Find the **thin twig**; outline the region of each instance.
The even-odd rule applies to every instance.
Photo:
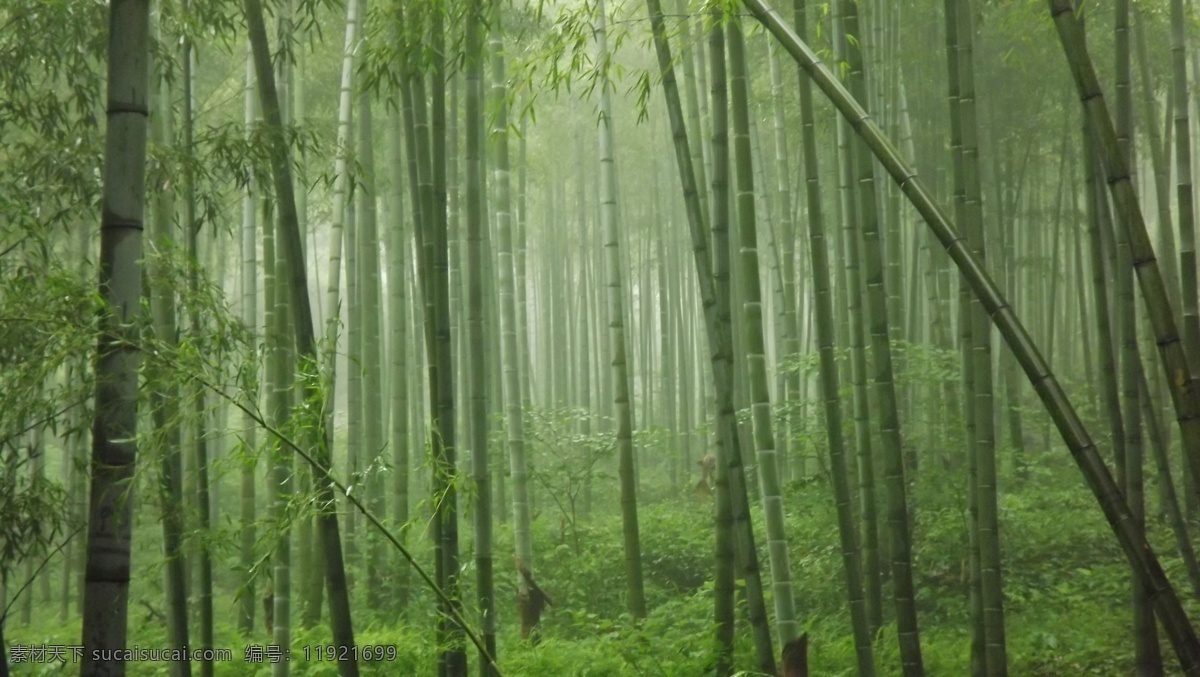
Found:
[[[86,522],[78,526],[53,550],[47,554],[37,568],[33,573],[16,592],[0,614],[0,626],[7,617],[9,611],[19,598],[24,591],[28,588],[46,566],[51,558],[59,552],[77,535],[85,528]]]
[[[499,667],[482,642],[460,614],[444,591],[438,586],[404,546],[399,541],[344,485],[334,478],[331,471],[318,462],[297,444],[236,399],[199,376],[194,376],[196,380],[211,391],[224,398],[253,419],[261,428],[277,438],[282,443],[298,454],[314,468],[323,474],[328,480],[401,554],[427,585],[446,606],[454,611],[452,620],[457,623],[496,672],[500,676]]]

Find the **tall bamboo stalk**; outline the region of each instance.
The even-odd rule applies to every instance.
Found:
[[[388,293],[388,361],[390,426],[388,438],[392,453],[393,477],[391,510],[401,544],[405,543],[409,526],[409,508],[410,462],[408,394],[409,386],[408,340],[409,332],[407,319],[409,308],[406,292],[408,274],[406,260],[410,242],[405,236],[403,173],[404,157],[401,142],[403,126],[399,107],[390,109],[387,139],[391,185],[386,238]],[[407,611],[411,582],[411,571],[407,566],[397,572],[395,607],[402,614]]]
[[[485,372],[494,350],[485,342],[483,296],[484,279],[482,231],[488,226],[482,212],[484,191],[482,163],[483,90],[481,79],[485,60],[482,27],[484,15],[480,0],[472,0],[466,5],[465,26],[465,70],[466,210],[465,231],[467,247],[465,273],[467,280],[466,309],[466,347],[471,363],[467,382],[466,414],[476,500],[474,509],[476,584],[483,638],[489,654],[495,656],[495,636],[492,583],[492,500],[487,439],[487,398]],[[481,657],[479,670],[486,677],[492,672],[486,658]],[[493,25],[491,29],[498,32],[499,26]]]
[[[795,243],[796,238],[792,198],[792,180],[789,160],[782,92],[783,88],[779,56],[773,49],[774,42],[768,42],[769,52],[768,58],[772,88],[777,207],[784,249],[782,266],[783,336],[782,354],[785,359],[800,355],[800,330],[797,316],[798,296]],[[785,456],[802,475],[806,467],[800,455],[800,436],[793,433],[798,421],[793,409],[801,400],[801,376],[798,368],[786,371],[782,398],[789,413],[785,426]]]
[[[911,563],[911,533],[908,521],[907,492],[904,474],[899,417],[895,393],[882,246],[878,220],[876,183],[874,178],[875,166],[865,143],[853,143],[857,173],[859,220],[865,264],[865,288],[874,370],[872,381],[876,398],[883,449],[887,498],[887,516],[894,600],[897,616],[898,637],[904,674],[909,677],[923,674]],[[861,47],[848,50],[851,91],[864,100],[868,91]],[[858,16],[853,3],[843,0],[843,29],[847,35],[860,35]]]
[[[971,323],[972,376],[974,380],[974,454],[975,503],[978,514],[978,530],[980,583],[987,675],[1007,675],[1007,662],[1001,569],[993,394],[992,331],[988,316],[976,296],[972,296],[969,319],[960,318]],[[966,0],[953,0],[957,3],[958,87],[958,113],[961,117],[962,149],[962,181],[964,185],[964,232],[981,267],[986,262],[985,231],[983,216],[975,98],[973,51],[974,29],[971,8]]]
[[[855,187],[857,181],[855,144],[850,126],[841,118],[837,118],[837,154],[840,180],[839,189],[841,226],[834,237],[843,262],[844,274],[837,279],[842,282],[843,313],[850,351],[850,373],[858,490],[860,509],[863,580],[867,614],[871,635],[877,634],[882,626],[882,573],[879,558],[879,528],[871,424],[871,406],[867,380],[867,370],[865,312],[863,308],[862,247],[858,224],[860,220],[875,217],[864,213]],[[845,27],[846,14],[853,4],[842,0],[837,5],[834,34],[835,51],[839,59],[848,64],[851,38]]]
[[[155,388],[150,399],[154,423],[163,447],[159,464],[164,562],[164,582],[167,640],[172,648],[181,649],[188,644],[188,610],[186,570],[183,543],[185,530],[181,456],[182,438],[179,421],[179,386],[172,378],[165,388]],[[175,192],[166,182],[156,182],[150,233],[156,253],[149,278],[157,284],[151,289],[151,314],[156,340],[169,348],[177,344],[177,310],[174,291],[168,284],[169,267],[167,258],[174,254],[172,244],[178,237],[175,221]],[[152,143],[165,144],[174,142],[174,111],[169,78],[165,62],[158,64],[159,107],[155,111],[156,123],[150,131]],[[191,661],[176,661],[171,664],[173,677],[190,677]],[[160,8],[156,13],[155,33],[162,21]],[[252,316],[247,326],[253,326],[255,321]],[[252,540],[250,558],[252,562]]]
[[[747,377],[749,382],[754,443],[758,459],[758,467],[779,645],[783,646],[794,640],[798,633],[785,528],[775,436],[771,423],[771,402],[769,398],[758,255],[754,175],[752,165],[745,44],[740,21],[736,15],[731,15],[726,25],[729,57],[734,151],[742,300],[743,310],[742,327],[746,350]],[[752,597],[749,601],[749,613],[764,612]]]
[[[1185,350],[1193,368],[1192,375],[1196,379],[1196,366],[1200,360],[1200,285],[1197,278],[1196,219],[1193,199],[1191,134],[1186,59],[1186,26],[1183,0],[1170,0],[1171,26],[1172,88],[1174,104],[1174,118],[1176,197],[1179,219],[1180,246],[1179,258],[1182,310],[1182,327]]]
[[[328,383],[334,384],[340,314],[340,283],[342,272],[343,232],[345,221],[349,177],[348,167],[354,63],[354,55],[358,41],[359,4],[357,0],[350,0],[347,4],[347,14],[340,84],[334,172],[333,202],[330,220],[329,253],[329,272],[326,283],[325,318],[323,369]],[[335,401],[335,388],[330,387],[327,402],[327,415],[332,423]]]
[[[833,292],[830,282],[829,246],[826,235],[819,180],[820,168],[816,142],[815,118],[810,78],[799,72],[799,87],[802,142],[808,221],[810,267],[814,293],[814,324],[820,364],[820,384],[830,461],[830,471],[836,507],[846,589],[859,673],[864,677],[875,675],[872,640],[863,589],[862,563],[859,554],[859,540],[855,526],[849,473],[843,434],[839,376],[834,347],[837,328],[833,308]],[[793,0],[795,32],[804,36],[808,31],[807,0]]]
[[[145,175],[149,89],[149,0],[114,0],[109,7],[106,126],[103,176],[103,209],[100,227],[99,290],[108,310],[102,318],[97,351],[95,399],[82,626],[83,674],[124,676],[126,664],[112,655],[125,648],[133,503],[131,498],[136,460],[138,370],[141,359],[135,332],[141,317],[142,235],[145,204]],[[98,649],[112,652],[106,661]]]
[[[251,569],[254,560],[256,505],[257,425],[251,413],[245,411],[242,422],[241,439],[244,457],[241,470],[240,499],[241,514],[240,563],[247,577],[243,584],[245,589],[239,605],[238,629],[245,635],[252,630],[257,601]],[[242,227],[240,240],[242,265],[240,279],[242,295],[241,306],[241,317],[244,327],[255,327],[257,322],[257,221],[256,183],[252,180],[247,186],[243,201]],[[245,110],[246,138],[251,136],[251,125],[257,121],[257,102],[254,90],[254,67],[248,44],[246,65]],[[257,405],[257,389],[245,393],[248,405]],[[249,356],[251,368],[258,370],[259,361],[256,350]],[[249,382],[256,383],[258,379],[255,372]]]
[[[617,207],[611,93],[612,87],[604,71],[600,84],[599,150],[600,154],[600,211],[607,262],[608,312],[611,358],[617,426],[617,451],[618,455],[628,608],[632,617],[643,618],[647,614],[642,572],[632,437],[633,414],[627,362],[624,295]],[[608,60],[607,21],[605,0],[597,0],[594,30],[599,64],[606,64]]]
[[[445,13],[436,5],[430,15],[429,34],[430,62],[429,124],[431,191],[430,209],[425,213],[433,230],[426,243],[431,252],[430,263],[435,280],[432,285],[438,362],[437,417],[438,433],[433,444],[436,463],[440,476],[435,481],[435,493],[443,497],[438,506],[442,558],[446,577],[445,586],[451,600],[443,616],[461,619],[459,569],[458,486],[457,448],[454,425],[457,402],[453,385],[455,372],[450,329],[449,304],[449,265],[447,201],[446,66],[446,41]],[[452,677],[465,674],[467,670],[464,627],[455,623],[449,626],[446,656],[447,673]]]
[[[715,638],[718,648],[716,671],[719,676],[732,673],[733,632],[734,540],[737,548],[748,553],[743,566],[747,576],[747,595],[761,595],[752,531],[745,529],[734,535],[733,514],[736,502],[743,512],[748,511],[732,402],[732,331],[729,323],[728,246],[710,248],[687,132],[659,0],[647,1],[675,149],[676,161],[682,189],[712,369],[718,418],[714,436],[717,459],[716,514],[716,573],[714,585]],[[714,220],[727,218],[729,205],[725,182],[727,154],[724,150],[724,85],[720,84],[714,92],[719,103],[714,128],[719,137],[712,153],[714,168],[713,172]],[[770,652],[770,629],[763,614],[752,615],[760,666],[774,662]],[[723,32],[717,23],[709,34],[722,63],[714,62],[715,74],[723,81]],[[722,231],[714,225],[714,236]]]
[[[512,497],[514,552],[522,636],[528,636],[537,624],[542,602],[534,596],[540,593],[533,581],[533,555],[527,462],[525,450],[522,405],[522,383],[523,365],[520,356],[524,354],[520,347],[516,295],[524,292],[515,288],[515,266],[511,204],[511,175],[509,162],[506,54],[503,48],[499,10],[493,15],[492,34],[492,101],[495,106],[492,131],[495,153],[496,201],[496,230],[498,250],[498,281],[500,308],[500,357],[503,376],[502,389],[506,423],[507,443],[512,480]]]
[[[284,256],[287,262],[288,279],[295,319],[292,325],[300,358],[300,371],[307,409],[317,413],[316,419],[307,427],[303,443],[313,450],[319,501],[326,506],[334,502],[329,474],[331,465],[329,450],[331,435],[324,414],[323,391],[319,384],[316,330],[308,298],[307,277],[287,145],[285,140],[279,99],[266,34],[261,0],[245,0],[245,11],[253,53],[259,96],[268,136],[272,177],[278,206]],[[319,515],[320,534],[325,562],[333,646],[339,647],[339,656],[349,656],[351,648],[355,645],[337,515],[331,510]],[[357,663],[352,660],[339,660],[338,667],[340,677],[358,677]]]
[[[213,586],[212,559],[207,539],[203,537],[210,528],[210,499],[205,392],[203,386],[193,382],[191,394],[193,409],[192,446],[196,476],[196,494],[198,526],[202,535],[197,556],[197,588],[195,595],[198,608],[199,641],[201,649],[211,649],[213,642]],[[196,188],[190,159],[194,157],[194,51],[191,38],[185,33],[182,37],[182,86],[184,95],[182,107],[182,128],[184,152],[189,161],[184,164],[182,172],[183,209],[182,222],[189,257],[193,263],[188,276],[188,289],[194,295],[199,290],[199,268],[201,263],[198,237],[201,223],[196,216]],[[203,330],[198,305],[194,305],[189,315],[188,328],[194,340],[199,341]],[[213,674],[212,658],[200,661],[201,675],[209,677]],[[189,3],[185,1],[183,10],[187,13]]]
[[[364,90],[359,97],[358,156],[363,172],[358,193],[361,215],[357,227],[358,259],[357,263],[359,304],[361,308],[361,365],[353,365],[351,369],[362,368],[361,397],[363,415],[362,460],[368,478],[364,488],[372,513],[384,515],[384,495],[380,473],[374,472],[384,448],[383,435],[384,424],[382,374],[383,357],[381,343],[380,239],[378,229],[375,148],[370,93]],[[378,588],[383,562],[382,544],[367,539],[362,545],[367,565],[367,584],[373,589]]]

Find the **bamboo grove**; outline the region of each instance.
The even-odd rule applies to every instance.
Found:
[[[1200,569],[1193,539],[1200,522],[1200,279],[1197,274],[1195,193],[1200,13],[1187,1],[974,0],[0,0],[0,379],[0,677],[65,670],[86,675],[549,675],[1200,674]]]

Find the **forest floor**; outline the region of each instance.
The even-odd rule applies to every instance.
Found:
[[[591,519],[580,519],[577,532],[546,496],[535,505],[535,576],[553,601],[543,618],[539,644],[525,642],[516,637],[514,577],[505,574],[511,550],[511,524],[496,524],[496,589],[499,663],[505,675],[613,675],[691,676],[707,674],[711,659],[711,505],[665,487],[649,488],[639,511],[649,617],[636,624],[625,614],[620,521],[613,492],[593,507]],[[1037,457],[1026,479],[1000,487],[1007,645],[1010,675],[1131,675],[1133,651],[1127,566],[1096,505],[1066,455]],[[966,587],[964,488],[947,471],[914,487],[914,562],[924,663],[928,675],[968,675],[969,633]],[[810,669],[815,676],[856,674],[832,501],[826,481],[812,479],[785,486],[791,560],[801,625],[810,634]],[[427,591],[415,591],[403,621],[389,604],[394,576],[383,576],[383,590],[351,589],[357,643],[386,652],[382,661],[362,661],[363,675],[433,675],[436,661],[433,598]],[[136,549],[140,566],[131,592],[129,645],[157,650],[166,646],[161,610],[161,571],[156,524],[140,524]],[[75,674],[79,668],[68,663],[15,662],[14,647],[70,647],[79,643],[79,621],[60,622],[58,597],[34,606],[32,623],[22,626],[16,604],[5,627],[13,676]],[[242,638],[235,631],[234,572],[228,565],[217,574],[225,592],[217,597],[217,646],[230,649],[231,660],[216,663],[216,676],[270,675],[269,638],[260,624],[254,637]],[[320,626],[294,630],[289,672],[297,677],[337,674],[333,663],[315,660],[315,651],[329,640],[328,628]],[[1195,619],[1200,613],[1165,525],[1152,514],[1150,539]],[[900,674],[886,578],[883,626],[875,644],[880,675]],[[754,659],[749,629],[742,620],[737,628],[737,666],[753,676]],[[131,664],[130,676],[168,674],[165,662]],[[469,600],[475,568],[472,560],[463,559],[464,596]],[[1178,669],[1165,637],[1162,647],[1169,675]],[[471,553],[470,537],[464,529],[463,553]],[[263,662],[246,662],[257,651]],[[1158,492],[1148,491],[1153,509]]]

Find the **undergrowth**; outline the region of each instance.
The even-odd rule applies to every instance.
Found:
[[[515,581],[509,573],[511,524],[497,524],[495,548],[499,661],[504,674],[540,676],[702,675],[712,669],[711,505],[688,496],[643,504],[640,517],[649,617],[636,623],[626,614],[620,519],[615,507],[598,501],[591,515],[579,520],[577,540],[549,508],[534,521],[535,571],[539,584],[552,598],[536,644],[521,640],[515,631]],[[1069,466],[1069,457],[1039,456],[1024,481],[1002,486],[1001,514],[1009,673],[1030,676],[1129,674],[1132,660],[1129,570],[1097,506]],[[969,620],[966,601],[965,516],[954,488],[957,479],[947,472],[938,482],[929,478],[913,489],[914,560],[924,665],[930,675],[968,674]],[[827,484],[820,479],[786,485],[788,534],[798,613],[809,636],[812,675],[856,674],[834,511]],[[356,638],[361,646],[396,647],[395,660],[360,663],[365,675],[433,675],[437,657],[433,596],[418,590],[406,611],[388,610],[379,590],[353,589]],[[160,571],[152,568],[132,585],[129,643],[145,647],[165,647],[165,629],[153,610],[161,605]],[[260,627],[253,638],[240,638],[234,628],[234,604],[223,596],[216,633],[219,646],[231,648],[234,660],[216,665],[218,676],[271,674],[270,662],[247,664],[243,657],[247,645],[266,645],[270,639]],[[78,645],[79,622],[59,623],[55,606],[38,610],[31,625],[5,624],[9,644]],[[302,660],[304,647],[319,647],[329,640],[328,628],[294,629],[290,673],[299,677],[337,674],[333,663]],[[880,674],[900,674],[894,627],[886,615],[875,645]],[[1176,585],[1186,585],[1166,527],[1152,517],[1150,538]],[[755,663],[744,608],[737,630],[737,666],[752,676]],[[14,675],[73,674],[79,666],[12,664]],[[131,664],[130,675],[167,675],[165,663]],[[144,558],[157,549],[151,525],[142,525],[139,535]],[[472,595],[474,561],[463,558],[464,599]],[[1161,644],[1169,671],[1176,668],[1168,641]],[[1189,601],[1192,614],[1200,618],[1200,607]],[[468,534],[462,552],[472,553]],[[761,539],[759,559],[767,571]]]

